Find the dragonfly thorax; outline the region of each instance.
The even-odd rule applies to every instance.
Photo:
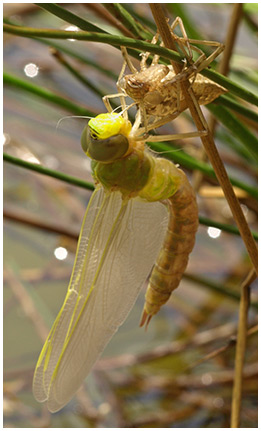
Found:
[[[106,189],[110,191],[120,191],[124,196],[131,197],[137,196],[145,186],[150,178],[151,166],[151,160],[144,152],[137,149],[134,149],[131,153],[125,157],[110,163],[106,163],[99,161],[93,161],[92,164],[93,175],[96,181],[97,181]]]

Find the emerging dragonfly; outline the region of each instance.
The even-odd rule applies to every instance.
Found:
[[[141,324],[146,324],[168,299],[172,291],[178,286],[183,273],[187,265],[189,254],[193,248],[198,224],[198,214],[195,196],[186,175],[171,162],[165,159],[156,157],[146,149],[145,140],[159,140],[163,138],[143,136],[140,131],[140,111],[138,111],[134,125],[124,115],[113,113],[101,114],[89,121],[82,134],[82,146],[85,153],[92,158],[93,175],[97,184],[86,211],[81,229],[73,271],[65,300],[41,352],[34,375],[33,390],[35,398],[40,402],[47,401],[48,409],[53,413],[66,405],[78,389],[111,338],[130,312],[144,283],[156,261],[149,283]]]

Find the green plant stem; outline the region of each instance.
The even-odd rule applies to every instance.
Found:
[[[124,3],[124,6],[126,10],[140,22],[151,29],[153,35],[156,33],[157,29],[155,24],[149,17],[142,15],[135,10],[132,3]]]
[[[8,154],[4,153],[3,156],[3,160],[7,162],[27,169],[32,170],[38,173],[52,177],[73,185],[86,189],[93,190],[95,188],[93,184],[77,178],[48,168],[42,166],[38,164],[34,164],[12,156]]]
[[[15,157],[10,155],[6,153],[3,153],[3,159],[7,162],[27,169],[32,170],[38,173],[56,178],[60,180],[79,187],[90,190],[94,190],[94,186],[93,184],[77,178],[42,166],[38,164],[34,164]],[[223,230],[233,234],[240,235],[239,231],[236,227],[221,223],[215,222],[214,220],[203,218],[205,217],[200,217],[199,220],[202,224],[215,227],[218,227]],[[253,235],[257,238],[257,234],[253,231]]]
[[[60,44],[55,42],[55,41],[42,38],[32,37],[32,40],[34,40],[57,50],[71,57],[76,59],[85,64],[92,67],[100,72],[104,74],[108,77],[110,77],[114,80],[118,80],[118,74],[117,74],[110,70],[103,67],[95,61],[78,52],[75,50],[68,48],[68,44],[64,43]],[[4,23],[9,24],[13,26],[22,27],[13,21],[8,18],[4,18],[3,21]]]
[[[217,105],[221,104],[226,107],[230,108],[230,109],[255,122],[258,123],[258,114],[257,112],[252,110],[241,104],[231,98],[224,95],[223,95],[218,98],[213,103]]]
[[[52,92],[41,87],[36,85],[4,72],[3,75],[3,83],[13,87],[22,89],[24,91],[29,92],[37,96],[69,111],[74,113],[75,115],[88,116],[92,117],[97,114],[78,105],[56,94],[52,93]]]
[[[38,38],[33,38],[33,40],[54,48],[61,52],[68,55],[69,56],[76,59],[85,64],[92,67],[102,73],[108,78],[109,77],[113,79],[113,80],[117,80],[119,75],[110,70],[103,67],[99,64],[93,60],[87,57],[81,53],[79,53],[63,45],[50,40]]]
[[[103,5],[111,14],[113,16],[121,22],[135,37],[147,39],[152,39],[153,35],[149,32],[138,22],[136,22],[132,15],[125,8],[122,4],[118,3],[104,3]]]
[[[258,141],[255,135],[233,114],[229,110],[223,106],[212,104],[206,106],[210,112],[238,139],[242,143],[253,158],[257,161],[258,149]]]
[[[215,227],[223,231],[227,231],[226,232],[235,234],[240,236],[240,233],[237,227],[219,222],[213,220],[202,216],[199,216],[199,221],[201,225],[204,225],[210,227]],[[256,241],[257,239],[258,241],[258,233],[253,231],[252,230],[252,234]]]
[[[183,277],[200,285],[201,286],[205,286],[223,295],[229,296],[229,297],[238,301],[240,301],[241,296],[239,295],[241,294],[236,291],[235,291],[227,286],[222,285],[216,282],[211,280],[208,278],[195,275],[187,273],[186,272],[183,276]],[[251,305],[252,306],[257,310],[258,306],[258,302],[252,302]]]
[[[82,84],[93,92],[101,98],[104,96],[104,92],[95,85],[88,79],[84,76],[68,62],[65,58],[61,53],[61,52],[53,48],[52,47],[51,52],[55,59],[68,71]]]
[[[248,12],[243,9],[243,17],[250,30],[253,32],[257,35],[258,31],[258,24],[251,16]]]
[[[108,33],[95,25],[80,17],[71,12],[64,8],[54,3],[35,3],[36,5],[45,10],[67,22],[76,26],[81,29],[85,31],[89,31],[101,33]]]
[[[41,37],[53,39],[72,39],[97,42],[102,43],[119,46],[124,46],[143,51],[149,51],[155,54],[159,54],[161,57],[172,59],[181,64],[182,64],[182,57],[178,54],[166,48],[151,44],[141,40],[108,34],[98,33],[83,31],[75,31],[77,32],[62,30],[38,29],[27,27],[21,27],[4,24],[3,27],[5,32],[17,35],[23,37]]]
[[[251,170],[254,169],[252,172],[253,175],[256,175],[256,169],[258,162],[258,160],[251,155],[250,154],[248,150],[240,143],[239,143],[237,139],[232,136],[228,130],[224,128],[222,131],[221,129],[216,132],[216,137],[221,141],[226,142],[226,146],[230,147],[231,149],[243,159],[244,163],[248,164],[244,167],[247,171],[250,167]]]
[[[164,58],[172,60],[179,64],[183,65],[183,58],[177,53],[169,49],[143,41],[125,37],[99,33],[93,33],[80,31],[76,32],[44,29],[38,29],[26,27],[20,27],[7,24],[3,24],[3,28],[5,32],[18,35],[19,36],[32,38],[37,37],[60,39],[72,39],[98,42],[113,45],[130,47],[142,51],[148,51],[154,54],[157,54]],[[257,96],[226,78],[222,75],[208,69],[204,69],[201,73],[223,86],[239,97],[257,106],[258,102]]]

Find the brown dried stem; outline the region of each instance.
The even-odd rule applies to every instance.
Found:
[[[33,227],[38,228],[45,231],[50,232],[64,236],[66,236],[72,239],[77,241],[79,236],[77,232],[74,232],[66,228],[59,225],[52,225],[25,213],[19,213],[12,211],[8,210],[4,210],[3,213],[3,217],[8,220],[14,221],[20,223]]]
[[[134,354],[125,354],[114,357],[100,359],[95,366],[96,369],[106,371],[113,369],[125,367],[130,367],[150,362],[171,356],[197,347],[201,348],[210,344],[215,340],[216,341],[220,340],[221,346],[199,360],[192,363],[186,370],[190,370],[200,364],[210,359],[212,359],[225,351],[235,345],[236,341],[236,337],[235,333],[236,329],[234,323],[227,323],[227,324],[204,331],[194,335],[193,339],[186,341],[177,340],[171,343],[166,343],[165,345],[161,345],[147,352],[136,355]],[[251,336],[257,332],[257,325],[253,325],[247,332],[247,336]]]
[[[242,10],[243,6],[242,3],[237,3],[233,5],[232,14],[230,20],[227,32],[225,43],[225,48],[218,68],[218,72],[226,76],[228,75],[231,56],[233,51],[234,46],[238,30],[242,14]],[[195,191],[198,191],[203,178],[202,172],[196,171],[193,175],[192,183]],[[217,123],[216,119],[212,114],[209,119],[209,129],[213,137]],[[207,158],[206,153],[203,148],[202,161],[205,161]]]
[[[236,196],[216,147],[213,138],[205,121],[201,110],[196,100],[190,84],[188,80],[181,81],[181,89],[184,96],[193,119],[198,131],[208,131],[208,135],[200,137],[208,157],[212,165],[218,180],[224,192],[226,198],[239,229],[240,233],[257,274],[258,268],[257,245],[252,235],[240,205]],[[176,50],[171,30],[164,15],[161,4],[156,4],[150,4],[151,10],[158,28],[160,34],[166,48]],[[172,61],[170,61],[176,74],[180,73],[182,70],[182,66]]]
[[[247,334],[247,322],[249,305],[250,301],[249,294],[250,293],[249,288],[250,284],[255,280],[256,276],[255,272],[252,270],[242,284],[241,289],[241,300],[240,302],[239,313],[238,332],[236,349],[235,360],[235,373],[233,389],[232,398],[231,424],[231,428],[238,428],[240,425],[240,418],[242,395],[243,372],[245,355]]]
[[[233,6],[232,14],[230,20],[229,26],[227,32],[225,43],[225,48],[219,67],[219,72],[226,76],[228,75],[229,71],[230,61],[234,46],[239,26],[242,14],[243,7],[243,3],[235,3]]]

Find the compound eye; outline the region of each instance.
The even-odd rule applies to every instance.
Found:
[[[111,162],[121,158],[121,157],[125,155],[129,147],[129,143],[127,137],[119,134],[120,135],[115,135],[104,140],[98,139],[97,140],[91,139],[91,143],[89,147],[89,154],[91,158],[97,161],[104,162]]]
[[[81,139],[81,145],[85,154],[94,160],[102,162],[107,163],[114,161],[120,158],[126,154],[130,145],[126,136],[120,134],[112,136],[106,139],[95,139],[94,134],[90,132],[88,125],[84,128]]]

